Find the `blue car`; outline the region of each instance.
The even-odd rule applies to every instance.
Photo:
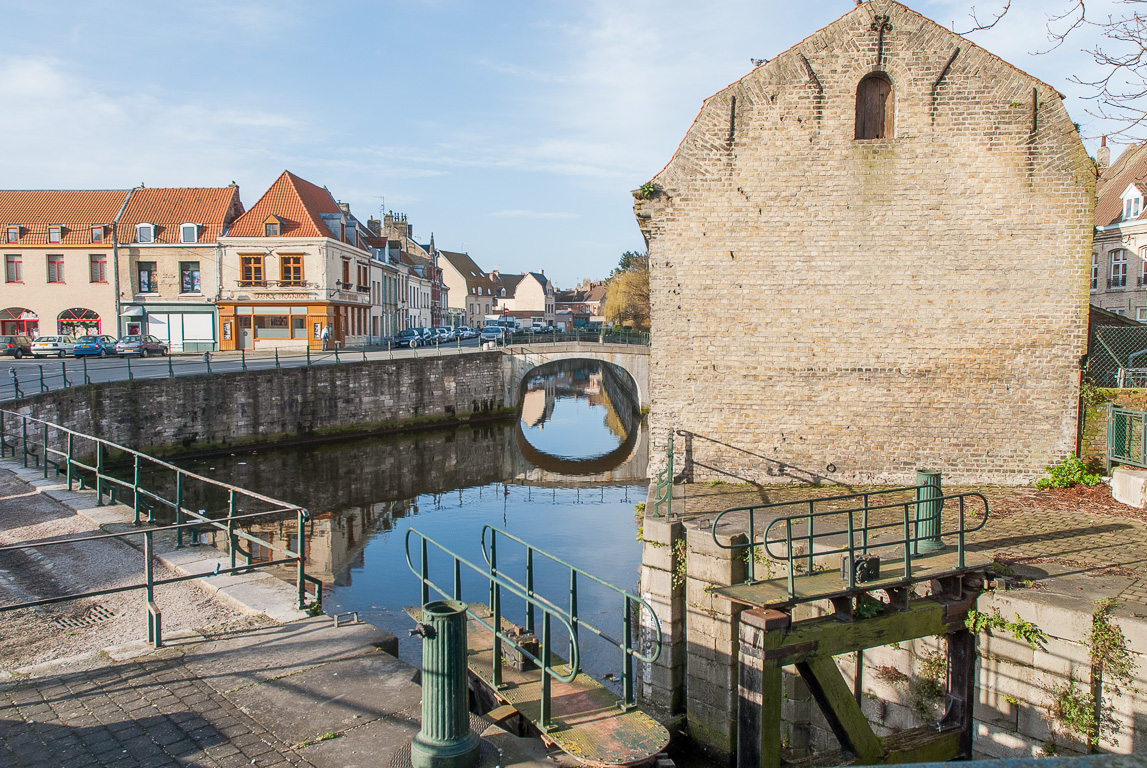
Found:
[[[76,339],[73,354],[76,358],[87,355],[102,357],[116,354],[116,339],[109,335],[86,335]]]

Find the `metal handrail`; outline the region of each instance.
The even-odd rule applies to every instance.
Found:
[[[922,543],[946,535],[957,535],[958,568],[965,568],[965,536],[985,527],[989,514],[988,501],[982,494],[974,492],[936,496],[929,494],[933,486],[922,485],[730,509],[722,512],[713,519],[711,534],[716,545],[724,550],[747,549],[747,584],[756,581],[755,568],[758,547],[763,547],[765,555],[775,561],[787,563],[787,584],[789,597],[795,597],[795,579],[797,563],[794,544],[804,543],[808,549],[800,558],[807,574],[812,572],[815,557],[846,553],[850,564],[855,562],[856,554],[868,554],[871,549],[904,548],[904,580],[911,580],[912,557]],[[945,532],[939,524],[934,532],[919,535],[922,519],[919,513],[920,507],[938,511],[948,499],[959,501],[958,527]],[[722,517],[732,512],[749,512],[748,538],[747,542],[724,545],[717,537],[718,524]],[[763,511],[792,505],[807,505],[808,509],[802,514],[773,518],[762,532],[760,542],[756,537],[755,516]],[[966,500],[970,498],[979,498],[984,507],[983,519],[974,527],[965,527]],[[883,510],[903,508],[903,520],[891,523],[871,524],[869,518],[871,513]],[[903,538],[873,545],[869,540],[869,533],[890,528],[903,528]],[[816,540],[847,534],[849,544],[845,547],[814,552]],[[848,509],[816,511],[814,504],[863,498],[863,506]],[[871,505],[870,497],[916,491],[916,497],[910,501]],[[847,527],[839,529],[816,531],[816,519],[847,515]],[[784,526],[785,537],[769,538],[769,534],[776,526]],[[849,567],[849,589],[856,588],[855,569]],[[772,545],[783,541],[786,547],[783,553],[774,552]],[[804,533],[793,534],[794,521],[805,526]],[[861,514],[859,527],[853,515],[857,513]]]
[[[639,596],[610,583],[552,555],[505,531],[487,524],[483,526],[481,534],[482,553],[490,572],[508,581],[531,597],[560,612],[570,621],[575,633],[571,636],[571,647],[578,641],[577,629],[584,627],[623,652],[622,677],[624,706],[631,707],[636,705],[633,668],[633,660],[648,663],[655,661],[660,655],[662,643],[660,622],[650,604]],[[597,583],[623,596],[623,640],[618,640],[581,618],[578,611],[578,576]],[[569,608],[565,609],[535,592],[533,570],[535,553],[569,570]],[[500,536],[526,547],[526,568],[524,585],[500,571],[497,564],[497,539]],[[634,648],[631,618],[634,605],[638,605],[651,616],[656,635],[652,644],[651,655],[647,655]],[[534,618],[533,603],[527,603],[525,625],[526,632],[534,633]],[[488,549],[486,538],[487,530],[491,533]]]
[[[465,603],[467,615],[492,632],[493,644],[491,656],[492,684],[496,689],[502,688],[503,642],[508,643],[542,670],[542,682],[540,724],[545,729],[550,727],[552,702],[551,687],[553,679],[566,683],[572,682],[580,672],[580,654],[574,625],[567,619],[564,613],[520,589],[515,583],[492,571],[479,567],[413,528],[409,528],[404,539],[406,562],[412,573],[419,577],[421,584],[420,598],[423,606],[430,602],[430,589],[444,598]],[[502,629],[501,599],[503,590],[533,606],[541,607],[543,628],[539,653],[535,655]],[[462,598],[462,565],[490,581],[492,620],[487,620],[474,611]],[[569,632],[571,639],[567,673],[562,675],[551,662],[551,616],[555,617]],[[429,573],[428,545],[432,545],[438,550],[452,559],[452,592],[447,592],[431,581]],[[411,538],[418,536],[420,557],[419,568],[414,567],[411,550]]]
[[[184,528],[214,527],[227,533],[231,568],[218,573],[235,572],[290,563],[296,564],[297,607],[302,610],[306,605],[306,583],[317,586],[316,601],[321,603],[321,582],[305,573],[306,552],[305,522],[310,519],[310,512],[305,508],[188,471],[175,465],[110,441],[26,415],[0,409],[0,458],[20,456],[24,467],[28,467],[30,457],[43,469],[43,478],[48,479],[50,468],[66,476],[68,491],[78,482],[81,490],[86,486],[85,472],[94,475],[97,506],[103,506],[105,494],[109,503],[115,504],[116,488],[122,488],[132,496],[133,525],[143,525],[142,512],[147,505],[147,522],[151,524],[154,508],[147,500],[174,510],[175,523],[141,531],[105,535],[109,537],[149,534],[157,530],[176,530],[176,549],[182,548]],[[298,551],[294,551],[236,528],[237,521],[292,513],[296,516]],[[227,492],[227,517],[213,518],[184,504],[187,481],[194,481]],[[142,485],[142,471],[145,464],[174,473],[175,498],[171,499]],[[133,479],[129,482],[107,472],[105,458],[112,449],[130,457]],[[285,555],[287,559],[253,564],[250,552],[243,551],[239,541],[245,541]],[[87,464],[77,458],[76,438],[95,444],[95,464]],[[259,512],[238,514],[240,498],[263,503],[271,508]],[[71,543],[80,539],[21,545],[15,548],[46,546],[55,543]],[[56,602],[90,595],[86,594],[51,600]],[[243,555],[246,564],[237,568],[238,555]],[[39,604],[1,607],[7,610]],[[136,584],[118,591],[143,588]],[[11,432],[13,421],[18,424],[18,432]]]

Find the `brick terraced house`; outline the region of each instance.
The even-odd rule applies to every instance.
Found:
[[[1147,321],[1147,174],[1147,144],[1139,144],[1125,149],[1115,163],[1104,171],[1097,183],[1097,202],[1094,217],[1095,230],[1090,279],[1091,303],[1108,311],[1141,321]],[[1101,146],[1099,160],[1102,166],[1109,150]]]
[[[152,334],[167,342],[172,352],[215,351],[218,340],[215,306],[221,287],[222,249],[218,241],[243,210],[238,187],[232,184],[221,188],[134,188],[119,220],[117,231],[119,246],[120,334]]]
[[[664,467],[667,435],[678,429],[678,467],[698,480],[912,482],[916,468],[937,468],[950,481],[1027,483],[1075,448],[1080,357],[1085,354],[1096,169],[1055,89],[895,1],[873,0],[858,7],[707,99],[671,160],[634,204],[649,248],[653,342],[651,353],[651,474]]]

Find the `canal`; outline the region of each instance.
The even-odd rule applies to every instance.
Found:
[[[400,657],[418,665],[421,640],[407,636],[413,624],[402,608],[420,603],[419,581],[408,568],[405,553],[407,531],[414,528],[473,563],[484,566],[481,538],[483,525],[499,527],[604,580],[636,593],[641,555],[634,507],[647,496],[645,432],[627,374],[606,364],[585,360],[554,362],[536,370],[523,384],[517,418],[506,422],[248,452],[179,462],[193,471],[305,506],[312,512],[307,570],[325,583],[324,611],[329,614],[349,612],[398,636]],[[578,588],[579,614],[614,637],[622,637],[624,607],[618,595],[584,581]],[[621,653],[590,636],[583,643],[582,668],[606,682],[620,674]],[[535,558],[535,590],[561,606],[568,605],[569,573]],[[524,580],[525,550],[504,548],[499,542],[498,566]],[[465,600],[486,602],[486,581],[464,577]],[[450,574],[431,555],[431,576],[449,590]],[[508,618],[522,624],[521,605],[506,605]],[[278,534],[293,548],[289,524]],[[260,535],[277,533],[260,527]]]

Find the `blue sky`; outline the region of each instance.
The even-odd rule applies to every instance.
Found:
[[[0,55],[1,143],[5,155],[0,185],[6,188],[115,188],[133,186],[220,186],[236,180],[245,204],[251,206],[284,168],[325,186],[364,220],[382,207],[407,214],[420,241],[434,232],[438,247],[467,251],[483,268],[514,272],[542,269],[562,288],[607,275],[623,251],[644,247],[632,214],[631,192],[667,163],[705,98],[751,70],[750,58],[773,57],[854,7],[854,0],[820,0],[802,3],[771,0],[653,0],[489,2],[449,0],[281,2],[125,0],[0,0],[7,33]],[[1044,18],[1061,0],[1014,0],[1015,8],[996,29],[970,36],[975,42],[1063,91],[1085,136],[1106,130],[1085,112],[1084,88],[1068,82],[1069,75],[1095,72],[1082,48],[1095,40],[1082,35],[1050,56],[1029,55],[1045,47]],[[945,26],[965,29],[971,3],[985,16],[1002,0],[908,0],[908,5]],[[1114,0],[1092,0],[1090,7],[1112,6]]]

